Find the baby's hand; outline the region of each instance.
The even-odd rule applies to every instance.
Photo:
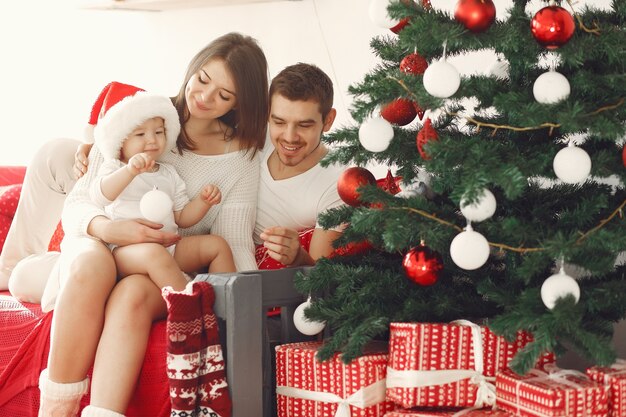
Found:
[[[220,203],[221,201],[221,192],[218,187],[212,184],[209,184],[204,187],[201,192],[201,199],[210,207]]]
[[[131,157],[127,165],[128,168],[133,175],[137,175],[142,173],[151,171],[155,165],[155,160],[151,156],[146,153],[139,153]]]

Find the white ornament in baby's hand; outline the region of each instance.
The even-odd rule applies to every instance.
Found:
[[[173,207],[173,202],[169,195],[155,187],[154,189],[144,194],[140,201],[140,212],[145,219],[156,223],[161,223],[172,213]]]

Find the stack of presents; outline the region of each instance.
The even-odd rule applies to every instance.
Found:
[[[520,376],[508,367],[516,353],[532,340],[531,335],[519,332],[515,341],[508,341],[486,328],[464,320],[447,324],[409,323],[391,323],[389,343],[372,343],[360,357],[345,365],[338,353],[329,361],[317,361],[316,354],[322,342],[306,342],[281,345],[276,348],[276,387],[279,417],[313,416],[322,417],[375,417],[486,416],[499,417],[522,416],[551,417],[626,417],[626,361],[620,361],[610,368],[592,367],[586,373],[556,367],[552,354],[543,356],[532,370]]]

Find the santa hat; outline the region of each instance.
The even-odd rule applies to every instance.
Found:
[[[105,159],[116,159],[120,157],[120,152],[123,142],[134,129],[147,120],[156,117],[160,117],[164,119],[166,139],[166,152],[175,147],[180,128],[179,116],[170,98],[149,93],[138,87],[117,82],[111,82],[102,90],[92,108],[86,134],[87,138],[93,140]]]

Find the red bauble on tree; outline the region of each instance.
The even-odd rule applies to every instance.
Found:
[[[495,6],[491,0],[459,0],[456,6],[455,13],[455,19],[464,25],[469,30],[476,33],[488,29],[495,20],[496,12]]]
[[[346,204],[356,207],[363,204],[360,200],[360,195],[357,191],[358,188],[365,185],[376,185],[376,180],[373,174],[367,169],[360,167],[352,167],[345,170],[338,179],[337,186],[337,190],[340,197]]]
[[[427,286],[436,283],[443,268],[443,261],[440,254],[421,243],[420,245],[410,250],[405,256],[403,260],[403,267],[406,274],[410,280],[420,285]]]
[[[626,168],[626,144],[623,148],[622,155],[623,163]]]
[[[402,72],[407,74],[416,75],[423,74],[426,70],[428,66],[428,62],[418,53],[415,52],[405,56],[401,61],[399,68]]]
[[[555,49],[567,43],[572,36],[575,30],[575,21],[571,14],[563,8],[558,6],[549,6],[543,8],[537,12],[531,21],[531,30],[534,37],[539,43],[549,49]]]
[[[438,135],[436,131],[432,126],[430,118],[427,118],[422,128],[418,133],[416,139],[417,148],[420,155],[422,159],[427,160],[431,158],[425,151],[424,147],[427,143],[431,141],[438,140]]]
[[[401,98],[394,100],[383,107],[380,113],[383,118],[389,122],[396,125],[403,126],[412,122],[418,114],[420,117],[423,117],[423,111],[418,104],[411,100],[404,98]]]

